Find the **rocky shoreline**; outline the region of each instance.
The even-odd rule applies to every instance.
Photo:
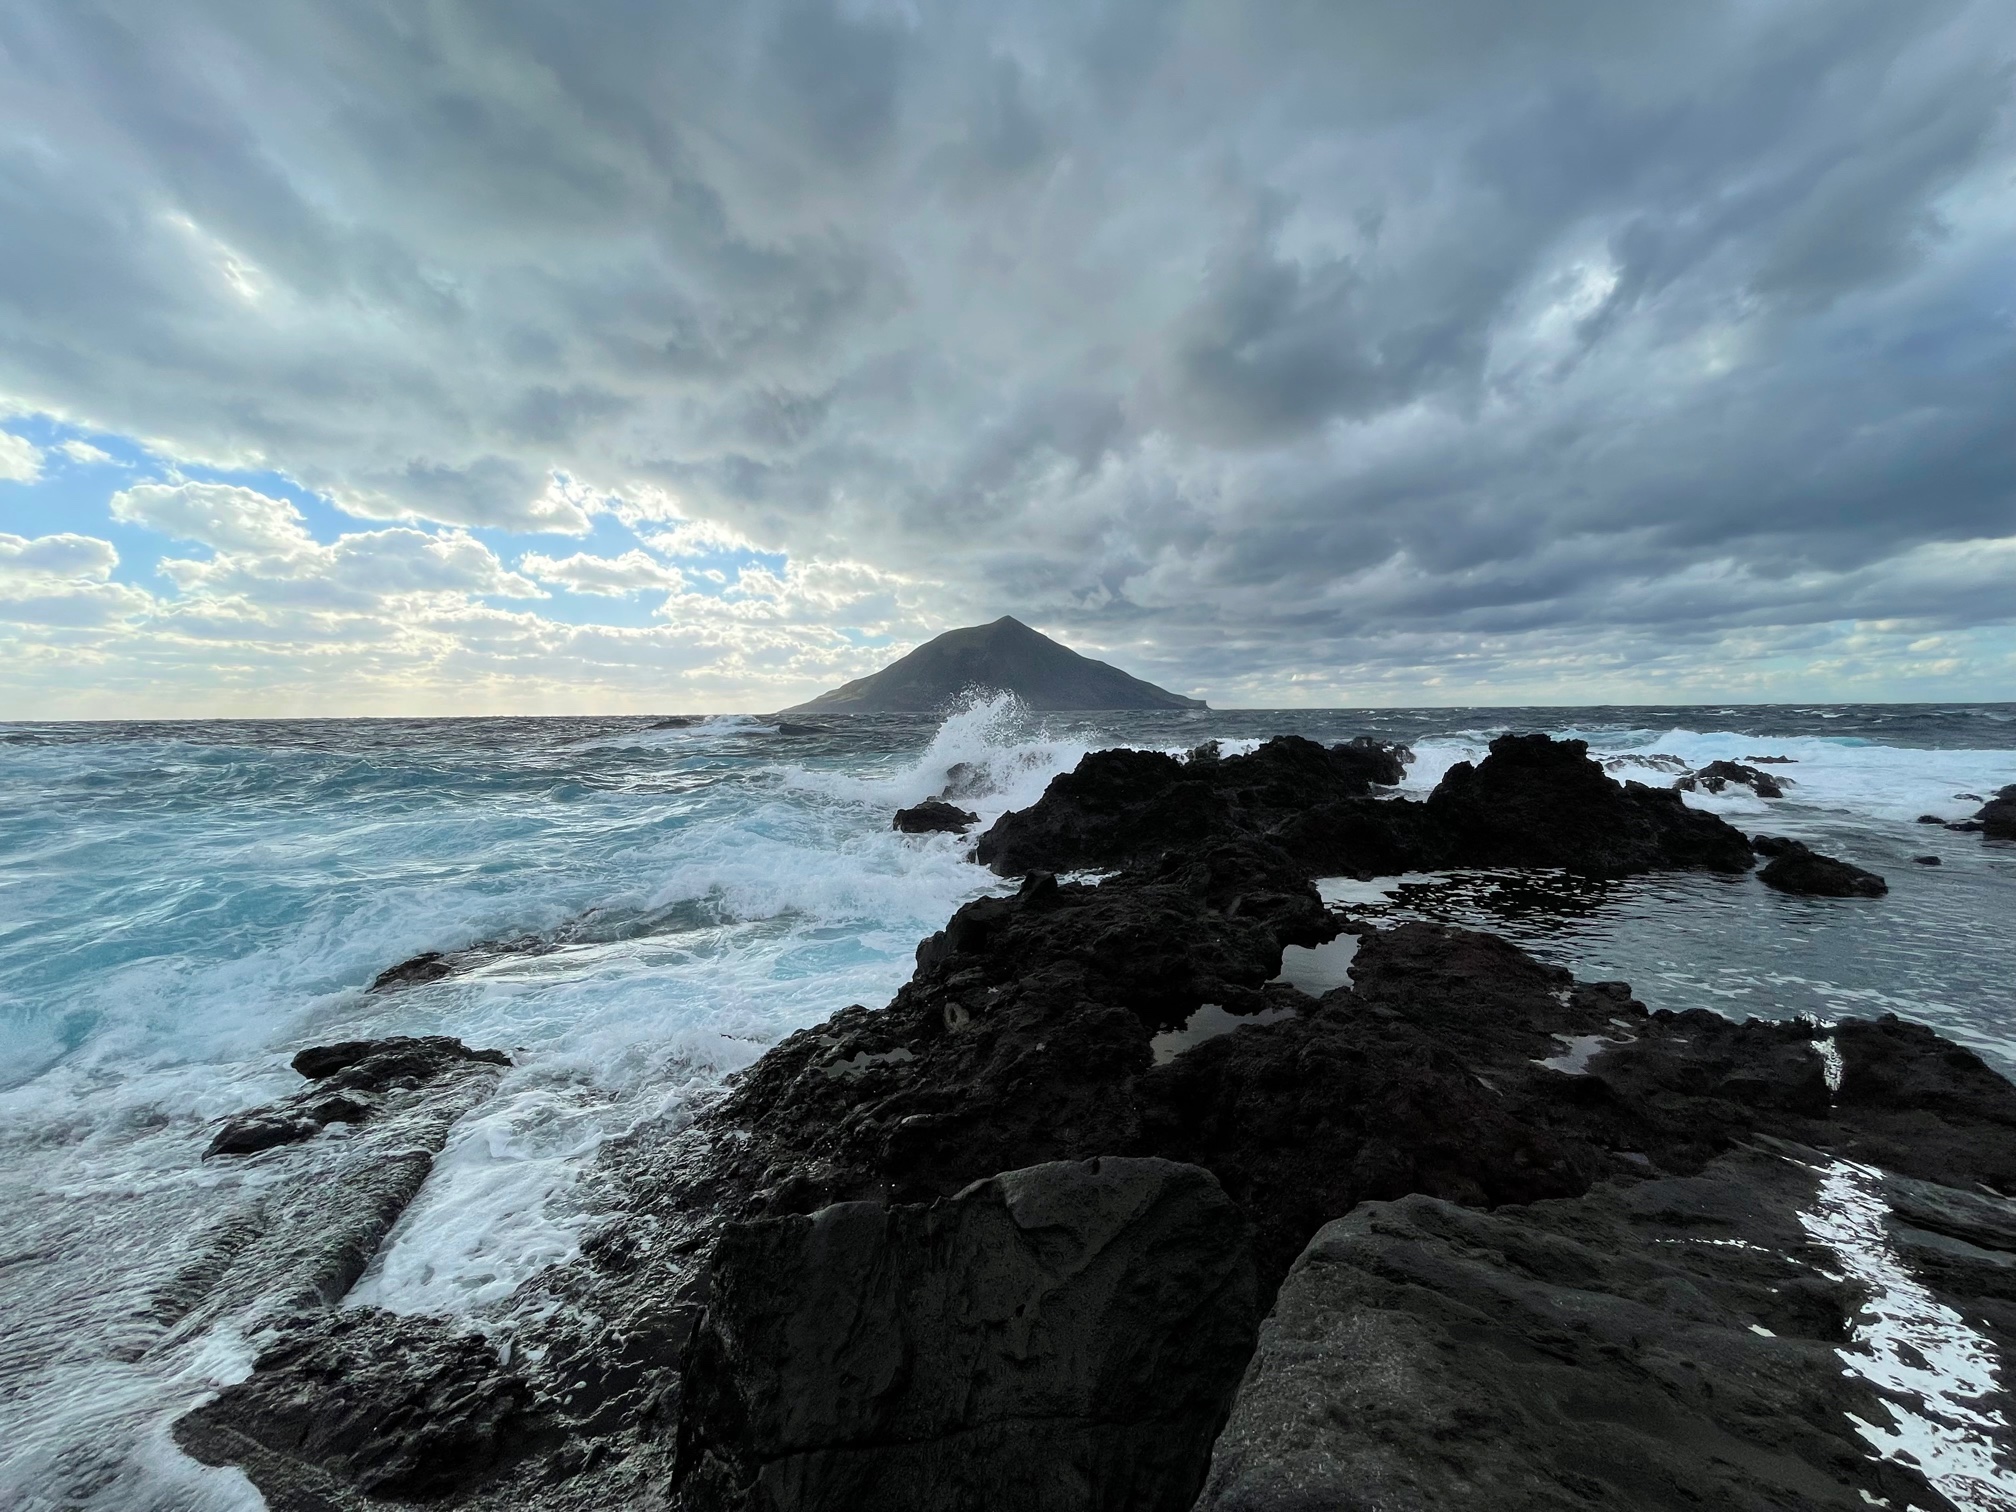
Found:
[[[486,1509],[1108,1509],[1314,1512],[1314,1508],[1955,1507],[1939,1469],[1876,1453],[1901,1412],[1930,1421],[1989,1463],[2012,1448],[2000,1382],[1959,1409],[1898,1396],[1867,1320],[1894,1282],[1993,1358],[2016,1334],[2016,1089],[1965,1049],[1895,1018],[1824,1026],[1648,1011],[1623,982],[1581,982],[1490,935],[1421,923],[1380,929],[1325,908],[1313,879],[1456,867],[1556,867],[1598,878],[1685,867],[1740,874],[1765,852],[1798,889],[1870,908],[1868,875],[1685,807],[1675,790],[1614,782],[1578,743],[1516,735],[1418,801],[1382,793],[1405,769],[1399,748],[1279,738],[1247,756],[1100,751],[975,841],[976,856],[1021,887],[968,904],[918,949],[917,971],[886,1008],[851,1007],[775,1046],[693,1123],[646,1126],[605,1150],[593,1178],[604,1212],[577,1261],[545,1271],[502,1345],[435,1319],[338,1306],[325,1285],[273,1322],[251,1375],[185,1415],[175,1435],[201,1461],[241,1466],[275,1509],[357,1509],[414,1503]],[[499,1056],[446,1041],[385,1041],[306,1056],[316,1087],[220,1128],[211,1158],[289,1162],[324,1123],[344,1121],[360,1154],[397,1135],[404,1102],[488,1084]],[[1283,952],[1355,945],[1348,983],[1314,997],[1281,979]]]

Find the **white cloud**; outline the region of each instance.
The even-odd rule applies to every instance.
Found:
[[[57,448],[74,462],[83,465],[99,465],[116,464],[116,460],[111,454],[96,446],[77,438],[61,442]]]
[[[557,584],[574,593],[607,596],[620,596],[654,590],[678,593],[684,586],[684,577],[678,569],[661,564],[642,551],[634,549],[614,558],[579,553],[560,560],[534,553],[525,555],[520,562],[521,569],[542,581]]]
[[[300,554],[316,545],[303,524],[302,514],[292,503],[240,486],[215,483],[191,482],[175,484],[147,483],[115,493],[109,506],[114,520],[144,525],[175,537],[227,551],[279,556]]]
[[[31,484],[39,480],[43,455],[40,449],[24,438],[10,432],[0,431],[0,480]]]
[[[55,627],[104,627],[145,613],[155,606],[152,597],[143,591],[108,581],[119,559],[113,544],[98,538],[69,533],[30,538],[0,532],[0,622]]]
[[[106,580],[119,559],[113,544],[98,538],[69,533],[30,538],[0,532],[0,577],[12,581]]]

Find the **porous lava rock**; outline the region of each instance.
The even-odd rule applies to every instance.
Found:
[[[976,858],[1002,874],[1115,866],[1212,838],[1253,837],[1279,848],[1312,872],[1367,876],[1446,867],[1556,867],[1599,878],[1681,867],[1741,873],[1754,863],[1747,841],[1719,817],[1687,808],[1676,791],[1614,781],[1587,753],[1586,742],[1509,734],[1494,740],[1482,763],[1457,762],[1424,802],[1370,796],[1374,786],[1401,780],[1405,751],[1363,740],[1328,749],[1298,737],[1278,737],[1248,755],[1180,761],[1159,752],[1096,752],[1053,781],[1037,804],[999,818],[976,845]]]
[[[1214,747],[1202,748],[1187,762],[1158,751],[1119,749],[1089,753],[1073,771],[1054,778],[1037,804],[1004,815],[978,840],[976,859],[1005,875],[1118,866],[1232,837],[1264,837],[1312,807],[1366,797],[1377,785],[1398,783],[1404,774],[1405,749],[1362,739],[1327,747],[1299,736],[1280,736],[1245,755],[1221,758]]]
[[[1617,877],[1661,869],[1699,868],[1732,873],[1748,870],[1753,860],[1741,834],[1715,816],[1687,808],[1677,792],[1630,782],[1619,784],[1588,756],[1586,742],[1512,733],[1493,740],[1485,761],[1454,765],[1424,803],[1430,849],[1422,859],[1432,865],[1486,867],[1556,867],[1587,876]]]
[[[897,831],[910,834],[931,833],[962,833],[978,821],[978,815],[935,798],[895,812],[891,826]]]
[[[226,1118],[206,1149],[205,1156],[250,1154],[312,1137],[331,1122],[362,1123],[379,1110],[387,1093],[411,1092],[447,1074],[465,1072],[472,1067],[509,1067],[510,1057],[495,1049],[472,1049],[459,1039],[442,1036],[393,1036],[305,1049],[292,1058],[293,1069],[316,1084],[282,1103]]]
[[[1673,787],[1683,791],[1704,791],[1718,795],[1731,785],[1749,787],[1759,798],[1776,799],[1784,795],[1780,780],[1754,766],[1727,760],[1719,760],[1674,781]]]
[[[933,1205],[840,1204],[806,1215],[728,1225],[716,1249],[707,1317],[689,1354],[677,1482],[687,1512],[797,1512],[844,1508],[941,1509],[946,1512],[1071,1512],[1095,1506],[1174,1512],[1189,1508],[1253,1342],[1258,1313],[1246,1221],[1205,1171],[1165,1161],[1111,1158],[1004,1172]]]
[[[352,1489],[376,1500],[436,1501],[470,1489],[555,1439],[553,1413],[522,1376],[506,1368],[490,1343],[439,1318],[401,1316],[373,1308],[340,1309],[296,1328],[259,1356],[252,1374],[178,1420],[174,1435],[183,1448],[204,1464],[240,1464],[277,1507],[347,1506]]]
[[[1814,852],[1808,845],[1794,839],[1761,835],[1752,838],[1755,850],[1769,859],[1758,875],[1761,881],[1779,891],[1804,896],[1843,898],[1885,896],[1889,889],[1883,877],[1849,863]]]

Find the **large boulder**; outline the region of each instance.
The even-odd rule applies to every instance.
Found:
[[[892,828],[899,832],[910,834],[933,833],[962,833],[978,820],[977,814],[937,799],[931,799],[910,807],[898,810],[893,817]]]
[[[1947,1505],[1912,1469],[1872,1457],[1854,1424],[1891,1421],[1882,1396],[1841,1362],[1863,1291],[1802,1216],[1818,1201],[1816,1169],[1775,1154],[1747,1150],[1721,1158],[1696,1177],[1605,1185],[1584,1197],[1481,1212],[1425,1196],[1365,1206],[1318,1232],[1283,1285],[1214,1456],[1198,1512],[1313,1512],[1317,1507],[1387,1512],[1558,1512],[1562,1509],[1829,1509]]]
[[[1038,869],[1059,871],[1126,865],[1224,838],[1267,836],[1311,807],[1367,797],[1375,786],[1399,783],[1404,773],[1405,749],[1362,739],[1327,747],[1299,736],[1280,736],[1244,756],[1222,757],[1206,746],[1184,761],[1159,752],[1118,749],[1090,753],[1073,771],[1054,778],[1037,804],[1002,816],[977,842],[976,859],[1007,876]]]
[[[1802,842],[1788,838],[1758,835],[1752,841],[1755,850],[1769,859],[1758,875],[1761,881],[1779,891],[1797,895],[1836,898],[1886,896],[1889,887],[1881,876],[1838,859],[1819,854]]]
[[[1754,862],[1744,837],[1718,817],[1687,808],[1676,791],[1614,781],[1589,755],[1584,741],[1515,734],[1494,739],[1484,762],[1453,766],[1425,803],[1441,865],[1561,868],[1589,876],[1614,877],[1667,868],[1700,868],[1731,873],[1747,871]]]
[[[2016,840],[2016,783],[2004,787],[1977,812],[1973,821],[1985,836],[1993,839]]]
[[[679,1490],[689,1512],[1076,1512],[1089,1508],[1184,1512],[1195,1498],[1210,1447],[1252,1346],[1257,1304],[1245,1220],[1206,1172],[1167,1161],[1108,1159],[1006,1172],[938,1204],[894,1207],[855,1201],[806,1215],[730,1225],[717,1248],[708,1311],[689,1355],[680,1426]]]

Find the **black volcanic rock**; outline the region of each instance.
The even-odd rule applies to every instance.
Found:
[[[933,799],[895,812],[891,826],[901,833],[962,833],[978,820],[978,815],[940,800]]]
[[[312,1494],[318,1482],[400,1501],[435,1501],[479,1485],[513,1461],[551,1443],[554,1426],[546,1406],[522,1377],[506,1369],[489,1343],[434,1317],[404,1317],[373,1308],[341,1309],[292,1332],[262,1353],[252,1374],[178,1420],[174,1437],[192,1456],[209,1465],[243,1464],[275,1506],[337,1506]]]
[[[2016,783],[2002,787],[1974,816],[1974,822],[1985,836],[1992,839],[2016,840]]]
[[[871,676],[853,681],[782,713],[786,716],[870,712],[940,712],[969,690],[1012,692],[1034,710],[1174,710],[1206,708],[1202,701],[1180,696],[1075,652],[1008,616],[990,624],[947,631]]]
[[[1587,756],[1586,742],[1533,735],[1504,735],[1492,741],[1488,757],[1473,768],[1468,762],[1455,764],[1425,802],[1426,816],[1443,865],[1474,866],[1559,867],[1582,875],[1614,877],[1660,869],[1696,867],[1731,873],[1748,870],[1753,860],[1741,834],[1715,816],[1687,808],[1677,792],[1629,782],[1620,785]]]
[[[1888,893],[1887,883],[1878,875],[1843,861],[1816,853],[1799,840],[1760,835],[1753,838],[1755,851],[1770,858],[1758,874],[1761,881],[1780,891],[1799,895],[1825,897],[1879,897]]]
[[[1247,756],[1180,762],[1162,753],[1118,750],[1094,753],[1053,781],[1037,804],[999,818],[976,845],[976,858],[1001,873],[1107,867],[1197,844],[1201,837],[1261,837],[1316,873],[1372,875],[1449,867],[1558,867],[1586,875],[1611,877],[1661,869],[1698,867],[1730,873],[1748,870],[1754,859],[1745,837],[1719,817],[1687,808],[1676,791],[1614,781],[1579,742],[1509,734],[1494,741],[1483,763],[1456,763],[1425,802],[1368,796],[1374,786],[1401,780],[1405,750],[1364,741],[1326,748],[1299,737],[1278,737]]]
[[[1676,780],[1672,786],[1683,791],[1704,790],[1718,795],[1731,785],[1748,786],[1759,798],[1774,799],[1784,796],[1780,780],[1754,766],[1726,760],[1719,760]]]
[[[502,1051],[470,1048],[457,1038],[441,1036],[392,1036],[374,1040],[345,1042],[302,1050],[292,1059],[293,1070],[317,1084],[272,1107],[256,1109],[225,1119],[204,1155],[244,1155],[311,1138],[329,1123],[362,1123],[376,1113],[387,1093],[413,1091],[447,1075],[478,1067],[508,1067],[513,1063]]]
[[[1284,1282],[1214,1459],[1198,1512],[1312,1512],[1316,1508],[1546,1512],[1569,1508],[1724,1509],[1734,1512],[1940,1505],[1908,1469],[1870,1456],[1853,1423],[1890,1421],[1883,1397],[1839,1365],[1863,1294],[1798,1218],[1817,1198],[1816,1172],[1778,1153],[1743,1151],[1720,1158],[1697,1176],[1608,1185],[1581,1198],[1478,1211],[1424,1196],[1367,1205],[1323,1228]]]
[[[1076,1512],[1089,1506],[1188,1512],[1252,1344],[1258,1315],[1246,1222],[1205,1171],[1164,1161],[1110,1158],[1005,1172],[928,1207],[845,1202],[810,1215],[729,1225],[717,1248],[706,1320],[687,1358],[677,1490],[688,1512],[801,1512],[847,1508],[985,1508],[992,1512]]]
[[[1199,845],[1209,837],[1266,836],[1300,821],[1308,810],[1367,797],[1375,786],[1400,782],[1409,753],[1402,748],[1362,740],[1326,748],[1301,736],[1280,736],[1244,756],[1222,758],[1208,749],[1183,762],[1160,752],[1117,749],[1088,754],[1073,771],[1054,778],[1037,804],[1002,816],[977,842],[976,859],[1003,874],[1113,866]]]

